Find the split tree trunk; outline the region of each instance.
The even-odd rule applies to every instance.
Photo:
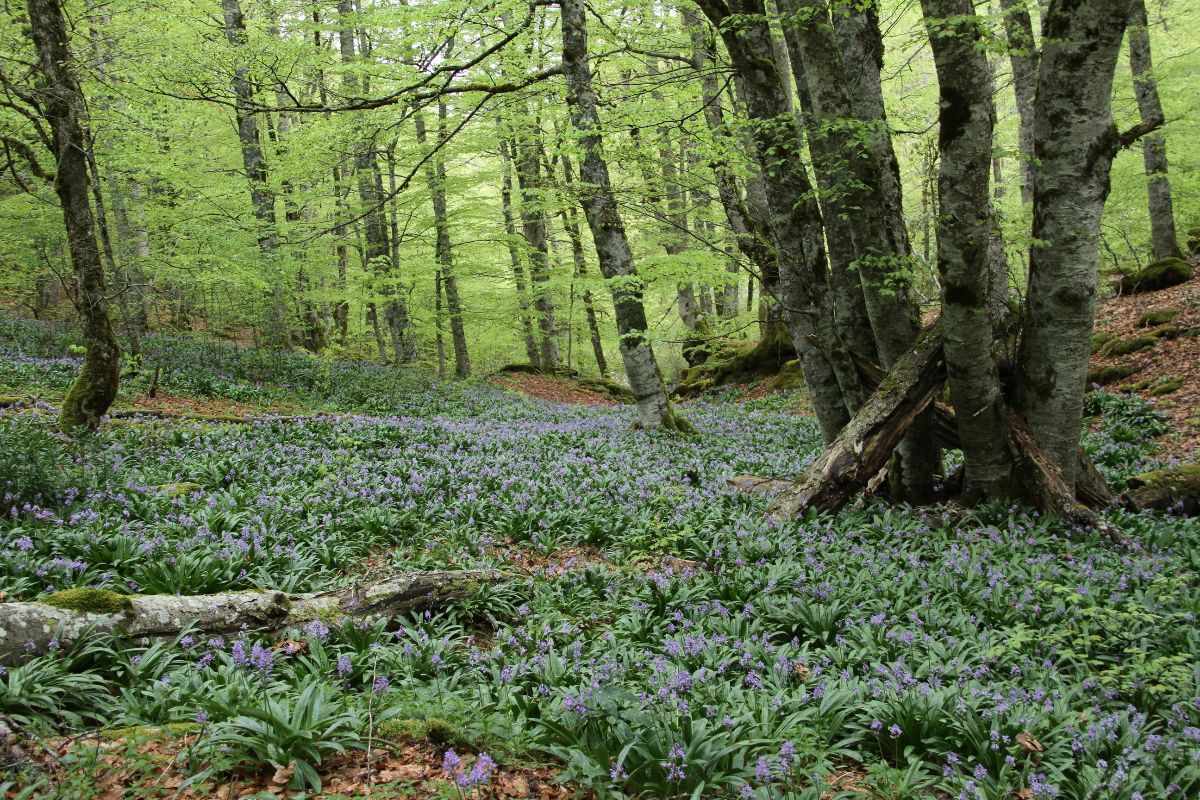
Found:
[[[898,360],[859,411],[797,483],[780,497],[770,513],[777,517],[797,516],[808,510],[835,512],[851,501],[886,464],[894,449],[916,421],[933,403],[944,381],[940,325],[935,325],[922,334],[912,348]]]
[[[1119,140],[1111,115],[1112,80],[1131,0],[1052,0],[1043,20],[1044,43],[1039,72],[1035,119],[1037,169],[1034,178],[1033,239],[1041,244],[1030,251],[1030,275],[1018,362],[1015,407],[1042,448],[1061,470],[1068,489],[1074,488],[1082,419],[1082,408],[1096,302],[1097,260],[1100,219],[1109,189],[1110,168]]]
[[[108,314],[105,273],[96,237],[96,227],[88,195],[88,166],[89,138],[86,119],[86,100],[75,72],[65,17],[59,0],[28,0],[30,29],[37,53],[38,93],[42,109],[52,131],[56,169],[54,187],[60,201],[75,278],[85,345],[83,367],[64,399],[59,422],[65,430],[96,429],[116,397],[119,383],[119,347]]]
[[[0,604],[0,664],[11,665],[46,652],[54,639],[63,648],[82,638],[103,635],[122,635],[140,645],[176,636],[188,629],[204,635],[234,635],[245,629],[262,632],[298,627],[316,619],[331,625],[344,618],[375,620],[443,607],[482,586],[500,583],[505,577],[491,571],[450,571],[400,575],[374,583],[328,592],[295,594],[255,590],[191,596],[167,595],[136,595],[128,597],[108,593],[102,598],[114,603],[127,602],[125,609],[107,613],[67,610],[44,602],[12,602]]]
[[[1147,181],[1152,253],[1154,259],[1182,256],[1176,232],[1171,189],[1169,180],[1165,137],[1158,132],[1143,137],[1142,144],[1144,165]],[[1148,125],[1163,125],[1164,117],[1153,69],[1147,14],[1144,0],[1133,0],[1129,20],[1129,54],[1135,94],[1142,123]]]
[[[600,135],[600,121],[588,57],[584,0],[562,0],[563,67],[567,85],[567,103],[583,155],[580,167],[580,199],[597,252],[601,272],[609,283],[613,298],[621,351],[627,376],[635,396],[639,423],[645,428],[690,429],[689,425],[674,414],[648,335],[648,326],[643,299],[643,287],[635,266],[623,222],[616,204]]]
[[[991,296],[993,291],[991,242],[993,233],[989,186],[995,113],[992,99],[993,81],[971,0],[921,0],[940,85],[940,161],[937,248],[942,297],[943,341],[947,371],[965,462],[963,494],[968,498],[1000,498],[1009,495],[1012,464],[1002,423],[1003,403],[1000,379],[994,354],[994,332]]]

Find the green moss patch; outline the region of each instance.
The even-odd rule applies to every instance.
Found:
[[[745,342],[726,340],[717,340],[709,342],[710,354],[704,361],[689,369],[674,391],[674,396],[682,398],[695,397],[711,389],[727,385],[752,383],[758,380],[778,375],[787,363],[796,360],[797,356],[788,331],[782,327],[774,335],[755,342]]]
[[[1130,294],[1160,290],[1183,283],[1191,279],[1192,273],[1190,265],[1184,260],[1177,258],[1166,258],[1153,261],[1144,268],[1122,278],[1119,284],[1120,294]]]
[[[1137,373],[1141,368],[1133,365],[1115,365],[1104,367],[1095,367],[1089,370],[1086,381],[1090,385],[1094,384],[1105,386],[1125,379]]]
[[[1183,385],[1183,377],[1173,377],[1151,388],[1149,393],[1153,396],[1163,396],[1178,391]]]
[[[1187,245],[1189,253],[1194,256],[1200,254],[1200,226],[1190,228],[1187,232]]]
[[[1107,331],[1101,331],[1094,334],[1092,338],[1091,352],[1094,354],[1098,353],[1108,344],[1113,341],[1116,337],[1114,333]]]
[[[176,482],[159,485],[158,490],[171,498],[189,495],[194,492],[203,490],[203,486],[197,483],[191,482]]]
[[[91,587],[82,587],[58,591],[43,598],[39,601],[59,609],[86,613],[111,614],[123,612],[132,609],[130,597],[108,590]]]
[[[1165,325],[1151,332],[1150,335],[1157,339],[1175,339],[1182,335],[1182,331],[1178,326],[1170,325]]]
[[[1153,348],[1157,343],[1157,337],[1150,335],[1142,335],[1128,339],[1111,341],[1104,349],[1103,354],[1111,356],[1123,356]]]
[[[1175,319],[1179,313],[1179,309],[1160,309],[1142,314],[1136,323],[1138,327],[1143,328],[1154,327],[1168,323]]]
[[[471,745],[468,737],[448,722],[437,718],[409,719],[389,720],[379,724],[379,733],[381,737],[388,739],[425,740],[439,746],[447,746],[463,747]]]

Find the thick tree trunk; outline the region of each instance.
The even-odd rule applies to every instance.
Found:
[[[436,154],[427,170],[427,180],[434,212],[435,232],[435,256],[440,272],[440,288],[444,289],[449,316],[455,360],[455,375],[461,378],[470,377],[471,370],[460,296],[454,272],[454,264],[447,209],[445,159]],[[428,139],[423,116],[419,112],[413,116],[418,142],[424,149]],[[445,103],[438,102],[439,136],[444,137]]]
[[[98,589],[68,590],[49,597],[50,602],[14,602],[0,604],[0,664],[12,665],[48,651],[52,640],[65,647],[84,637],[121,634],[140,646],[190,630],[197,635],[235,635],[244,630],[266,632],[297,628],[317,619],[330,626],[347,617],[372,621],[430,609],[439,609],[483,586],[499,583],[504,579],[499,573],[484,571],[450,571],[400,575],[377,582],[330,592],[293,594],[255,590],[191,596],[167,595],[122,595]],[[89,604],[97,607],[96,611],[72,610]]]
[[[546,371],[552,371],[559,366],[555,309],[550,287],[550,271],[547,240],[544,189],[541,173],[540,143],[536,137],[540,132],[533,134],[527,132],[517,140],[515,166],[521,197],[520,212],[524,237],[529,245],[530,279],[538,325],[539,366]]]
[[[909,244],[899,199],[899,183],[892,174],[892,167],[875,153],[878,147],[894,162],[881,96],[870,98],[879,78],[872,64],[859,68],[866,81],[854,91],[850,86],[826,0],[785,0],[781,5],[790,17],[786,27],[803,67],[797,75],[805,81],[812,114],[814,165],[825,191],[838,193],[835,211],[842,219],[829,235],[850,236],[855,262],[835,271],[835,285],[839,292],[852,292],[855,283],[860,284],[866,312],[881,364],[887,369],[910,346],[920,329],[919,312],[909,285]],[[927,502],[933,495],[933,476],[939,456],[929,435],[930,419],[919,420],[912,434],[903,441],[891,472],[895,493],[912,502]],[[842,376],[848,406],[853,414],[862,396],[852,369],[852,376]],[[845,36],[862,50],[872,29],[864,22],[856,36]],[[859,304],[847,301],[840,310],[844,315],[861,315]],[[846,326],[861,326],[861,319],[848,318]],[[861,278],[857,281],[849,272],[852,267]],[[845,251],[844,238],[838,246]]]
[[[1061,470],[1068,488],[1074,488],[1082,419],[1082,406],[1095,312],[1099,223],[1108,192],[1111,163],[1120,140],[1110,114],[1113,75],[1129,11],[1129,0],[1052,0],[1043,23],[1044,41],[1037,90],[1033,237],[1040,245],[1031,249],[1029,283],[1018,362],[1015,404],[1040,446]]]
[[[512,145],[503,138],[500,142],[500,150],[502,161],[502,179],[501,200],[502,212],[511,264],[519,305],[522,334],[528,361],[533,366],[540,366],[541,359],[534,334],[522,257],[517,242],[517,234],[512,206],[513,187],[512,176]]]
[[[81,370],[64,400],[60,415],[60,425],[67,430],[96,428],[116,397],[119,383],[119,348],[108,314],[105,273],[96,237],[96,227],[88,196],[88,152],[90,146],[86,118],[86,100],[74,70],[65,17],[59,0],[28,0],[30,30],[37,51],[38,93],[43,113],[51,128],[56,166],[54,186],[61,205],[74,274],[86,352]]]
[[[1176,232],[1171,189],[1167,172],[1168,168],[1165,137],[1158,133],[1152,133],[1142,139],[1144,165],[1147,181],[1152,253],[1154,259],[1182,256]],[[1144,0],[1133,0],[1129,20],[1129,57],[1141,122],[1147,125],[1162,125],[1164,118],[1153,69],[1147,14]]]
[[[1033,178],[1035,166],[1034,124],[1036,95],[1039,69],[1040,55],[1026,0],[999,0],[1004,19],[1008,50],[1012,69],[1012,79],[1019,120],[1018,143],[1020,165],[1022,202],[1027,204],[1033,202]]]
[[[739,78],[753,132],[755,149],[766,191],[766,201],[777,258],[778,276],[763,272],[764,290],[777,293],[796,347],[817,418],[827,441],[831,441],[850,418],[833,363],[849,359],[834,335],[821,218],[802,158],[803,142],[795,115],[788,112],[785,85],[772,56],[771,34],[762,0],[736,0],[730,4],[700,0],[697,5],[720,32]]]
[[[1002,423],[1003,404],[1000,379],[994,355],[993,313],[990,301],[993,290],[991,242],[993,235],[989,181],[995,113],[992,99],[993,81],[971,0],[921,0],[940,85],[940,157],[938,227],[938,268],[941,276],[943,339],[947,371],[965,462],[964,493],[967,497],[1002,498],[1010,492],[1011,464]]]
[[[567,102],[583,155],[580,167],[580,199],[596,248],[601,271],[609,283],[613,297],[621,351],[627,376],[636,399],[639,423],[645,428],[690,429],[689,425],[674,414],[648,335],[648,327],[642,293],[642,285],[634,264],[624,225],[615,201],[600,134],[600,121],[588,58],[584,0],[562,0],[563,67],[567,86]]]

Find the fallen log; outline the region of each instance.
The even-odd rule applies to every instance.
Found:
[[[945,379],[939,327],[937,322],[925,331],[894,366],[851,420],[800,480],[780,496],[769,512],[775,519],[796,516],[809,509],[820,511],[836,511],[848,503],[888,461],[894,449],[915,421],[933,402]]]
[[[1121,504],[1130,510],[1139,511],[1153,510],[1160,511],[1178,511],[1189,516],[1200,514],[1200,464],[1192,463],[1156,470],[1131,477],[1127,482],[1128,490],[1120,500]]]
[[[411,573],[327,592],[294,594],[255,590],[191,596],[163,595],[121,595],[104,589],[88,588],[65,590],[35,602],[0,603],[0,664],[15,664],[56,646],[66,646],[84,637],[99,635],[121,635],[140,645],[176,636],[186,629],[209,635],[229,635],[243,630],[276,631],[318,620],[331,623],[347,617],[374,620],[440,607],[465,596],[480,587],[501,582],[506,577],[492,570]]]

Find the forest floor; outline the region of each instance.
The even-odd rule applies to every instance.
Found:
[[[775,523],[765,516],[770,497],[736,492],[728,480],[739,473],[792,477],[821,452],[820,432],[811,416],[795,414],[796,394],[703,397],[685,405],[698,437],[633,430],[633,408],[582,405],[570,383],[517,380],[550,396],[531,399],[490,382],[441,382],[416,372],[288,355],[267,356],[163,336],[148,342],[148,360],[163,362],[157,412],[195,410],[196,418],[128,418],[84,440],[64,440],[53,428],[53,407],[28,402],[0,410],[0,474],[9,479],[0,511],[0,589],[7,603],[44,600],[65,588],[91,587],[121,594],[202,596],[235,589],[321,593],[380,576],[435,570],[493,570],[510,577],[424,614],[365,622],[321,619],[283,632],[184,633],[149,646],[111,638],[52,642],[0,670],[0,799],[273,798],[472,800],[620,798],[1004,798],[1113,796],[1200,797],[1200,636],[1193,622],[1200,600],[1200,526],[1193,520],[1104,512],[1144,550],[1117,552],[1099,537],[1017,508],[909,509],[863,504],[831,516]],[[59,397],[80,367],[61,331],[0,318],[0,394]],[[1144,429],[1163,419],[1138,397],[1095,393],[1106,400],[1083,445],[1114,486],[1161,457]],[[219,418],[281,407],[310,413],[248,425]],[[142,404],[149,374],[124,384],[124,407]],[[322,789],[300,790],[298,763],[314,769]]]
[[[1200,443],[1200,275],[1183,284],[1163,290],[1114,298],[1100,304],[1095,327],[1097,334],[1108,334],[1125,341],[1171,328],[1167,336],[1157,336],[1152,347],[1123,356],[1094,355],[1092,361],[1098,368],[1124,364],[1138,369],[1136,373],[1108,388],[1137,394],[1150,402],[1169,419],[1171,431],[1158,441],[1163,454],[1182,457],[1195,452]],[[1170,321],[1157,325],[1138,325],[1146,313],[1177,312]],[[1180,384],[1173,391],[1162,393],[1172,380]]]
[[[495,374],[489,378],[495,385],[525,396],[562,404],[569,404],[593,407],[611,407],[619,404],[608,395],[582,385],[573,378],[513,372]]]

